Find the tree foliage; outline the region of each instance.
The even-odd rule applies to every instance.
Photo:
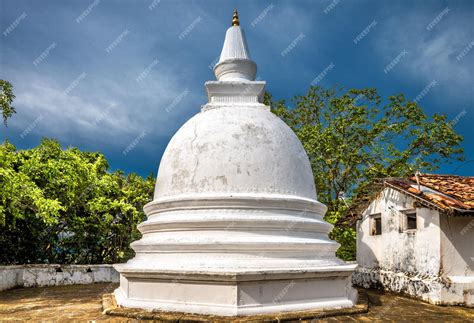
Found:
[[[7,123],[7,119],[13,115],[16,111],[14,107],[12,105],[13,100],[15,99],[15,95],[13,93],[12,86],[8,81],[2,80],[0,78],[0,110],[2,114],[3,119],[5,126]]]
[[[270,95],[266,94],[266,102],[271,105],[273,111],[294,130],[301,141],[309,157],[313,171],[319,200],[328,206],[327,220],[334,224],[338,224],[346,209],[369,194],[374,181],[382,178],[407,176],[417,171],[433,172],[443,163],[455,159],[463,160],[462,137],[455,132],[446,115],[433,114],[430,118],[416,102],[407,101],[403,94],[392,96],[383,101],[376,89],[371,88],[346,90],[338,89],[324,89],[320,87],[311,87],[307,94],[294,97],[291,108],[285,101],[274,102]],[[338,255],[345,259],[355,259],[355,233],[353,229],[339,226],[330,234],[343,245],[338,251]]]
[[[124,261],[132,256],[133,252],[128,245],[139,237],[137,226],[144,218],[142,208],[145,203],[151,200],[154,184],[152,175],[145,179],[135,174],[125,176],[121,171],[108,172],[108,164],[103,154],[92,152],[83,152],[76,148],[69,148],[64,151],[56,140],[44,139],[38,147],[28,150],[18,150],[7,141],[0,146],[0,263],[8,264],[23,263],[111,263]]]

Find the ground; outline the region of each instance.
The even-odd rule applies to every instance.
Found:
[[[102,295],[111,292],[118,286],[114,283],[104,283],[102,284],[78,285],[35,288],[21,288],[0,292],[0,321],[15,320],[39,320],[68,321],[72,319],[82,321],[93,321],[108,320],[117,322],[121,321],[134,322],[135,320],[117,318],[102,314]],[[364,314],[326,318],[317,322],[346,321],[372,321],[377,320],[390,321],[409,321],[413,322],[421,320],[426,321],[474,321],[474,309],[458,307],[435,306],[402,296],[375,290],[368,290],[369,306],[369,312]]]

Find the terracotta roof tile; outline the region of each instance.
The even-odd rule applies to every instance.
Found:
[[[450,211],[470,211],[474,212],[474,177],[469,177],[450,175],[420,174],[417,176],[413,176],[409,178],[395,179],[387,179],[385,183],[400,190],[408,192],[425,201],[435,205],[442,209]]]

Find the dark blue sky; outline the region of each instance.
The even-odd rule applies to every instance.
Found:
[[[267,87],[276,99],[288,99],[297,94],[304,94],[314,79],[326,69],[328,74],[318,84],[329,88],[337,84],[346,87],[376,87],[383,97],[404,92],[409,99],[414,99],[426,89],[419,102],[428,114],[446,113],[450,120],[456,120],[455,129],[465,137],[466,161],[474,160],[474,99],[473,90],[474,54],[474,1],[172,1],[168,0],[126,1],[99,0],[69,1],[0,0],[0,78],[12,82],[17,97],[14,104],[18,112],[9,122],[8,128],[0,127],[0,140],[7,138],[19,148],[30,148],[37,145],[42,137],[56,138],[65,146],[72,145],[84,150],[104,152],[112,168],[145,175],[156,171],[167,142],[182,124],[199,110],[206,100],[203,82],[216,79],[209,67],[220,53],[225,33],[230,24],[233,8],[238,7],[241,25],[245,30],[252,57],[258,65],[257,77],[267,81]],[[439,172],[473,175],[474,162],[443,165]],[[386,67],[398,57],[390,69]]]

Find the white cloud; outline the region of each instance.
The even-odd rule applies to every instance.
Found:
[[[67,95],[64,90],[65,86],[55,80],[47,79],[35,74],[23,74],[18,72],[13,82],[16,98],[14,104],[18,112],[9,122],[9,128],[19,135],[29,128],[28,135],[36,135],[57,138],[65,141],[76,142],[89,142],[98,149],[105,144],[109,145],[114,144],[120,146],[129,139],[144,130],[156,136],[168,136],[176,121],[189,113],[191,107],[198,112],[198,105],[189,105],[189,101],[196,101],[196,96],[192,93],[174,110],[167,113],[165,109],[183,90],[177,81],[165,73],[147,76],[146,82],[135,82],[133,78],[129,78],[135,86],[131,88],[125,79],[124,84],[118,84],[114,81],[93,80],[91,76],[87,77]],[[40,115],[40,122],[36,121]],[[129,92],[123,90],[128,88]],[[34,122],[34,127],[30,129]]]
[[[68,95],[64,91],[60,90],[49,83],[38,81],[29,82],[29,86],[17,92],[16,96],[15,105],[17,106],[18,114],[12,121],[12,126],[19,128],[26,127],[30,120],[41,114],[44,118],[37,130],[45,135],[55,137],[67,136],[77,132],[83,132],[92,136],[106,133],[115,134],[119,132],[129,132],[134,128],[116,111],[112,111],[102,121],[100,127],[96,127],[96,119],[101,117],[103,112],[114,102],[112,100],[108,102],[104,100],[98,101],[94,101],[72,94]],[[108,109],[112,110],[114,107]]]

